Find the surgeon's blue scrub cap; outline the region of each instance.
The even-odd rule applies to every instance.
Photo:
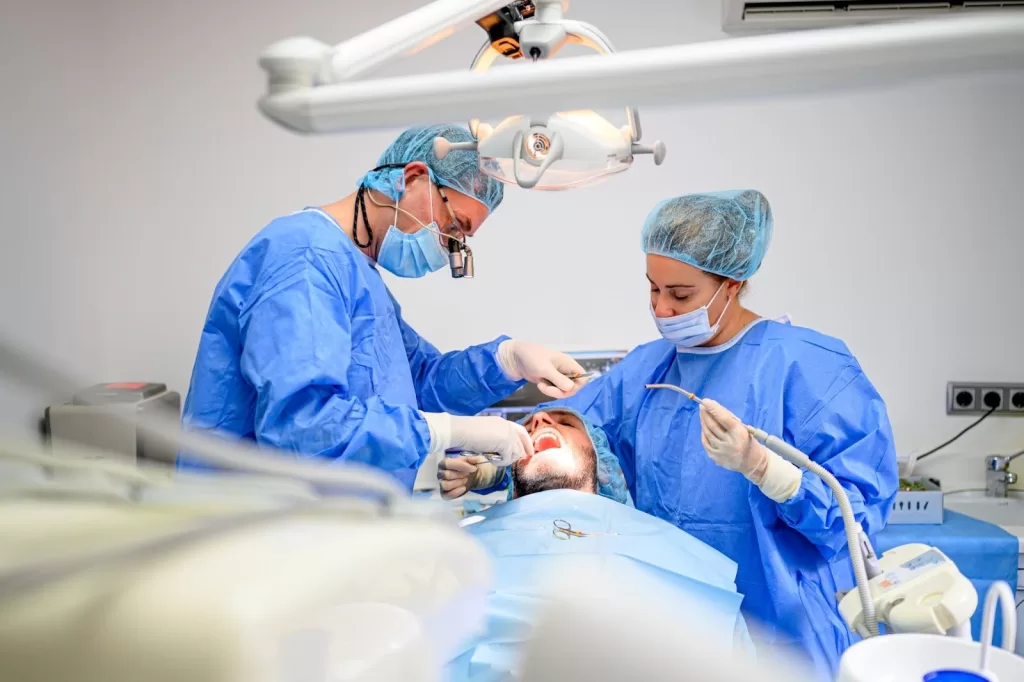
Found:
[[[580,420],[589,436],[595,452],[597,464],[597,494],[629,506],[634,506],[618,458],[612,450],[605,432],[581,414],[569,408],[555,406],[539,409],[519,422],[524,424],[537,412],[545,412],[550,413],[559,412],[571,414]],[[514,492],[510,484],[509,489],[509,500]]]
[[[448,125],[435,125],[424,127],[414,127],[403,132],[381,155],[377,164],[378,168],[365,174],[362,180],[365,187],[381,192],[397,203],[404,191],[404,168],[380,168],[392,164],[406,164],[417,161],[425,163],[430,170],[432,180],[438,184],[452,189],[480,201],[492,213],[503,199],[503,184],[480,171],[477,151],[452,149],[442,160],[436,157],[433,150],[434,138],[443,137],[452,142],[465,142],[474,140],[468,130],[460,126]]]
[[[645,253],[664,256],[689,264],[703,271],[738,281],[747,280],[758,270],[770,243],[773,229],[772,211],[766,197],[757,190],[734,190],[676,197],[660,202],[646,219],[642,231],[642,247]]]

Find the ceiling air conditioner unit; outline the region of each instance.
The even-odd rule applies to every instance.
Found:
[[[763,33],[803,29],[811,29],[931,17],[946,14],[1007,10],[1024,10],[1024,0],[953,0],[949,2],[937,2],[933,0],[897,0],[890,2],[874,0],[723,0],[723,27],[725,32],[733,34]]]

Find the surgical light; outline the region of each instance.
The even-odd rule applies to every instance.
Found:
[[[594,110],[574,110],[539,116],[517,115],[508,117],[493,127],[473,118],[468,125],[477,142],[453,146],[445,140],[437,140],[434,152],[441,158],[453,149],[473,149],[479,152],[481,170],[497,180],[530,189],[559,190],[591,184],[630,168],[635,154],[653,154],[656,166],[663,162],[667,150],[660,141],[651,146],[640,145],[641,131],[637,109],[631,107],[626,110],[627,124],[619,129]],[[552,58],[567,44],[581,45],[602,55],[611,54],[614,50],[609,40],[593,25],[563,19],[564,4],[559,0],[517,1],[477,21],[488,33],[488,39],[472,63],[471,72],[485,73],[500,56],[515,60],[528,57],[534,61]]]
[[[610,42],[595,26],[563,18],[568,3],[558,0],[439,0],[334,47],[308,37],[289,38],[266,48],[259,62],[268,75],[268,95],[261,100],[260,109],[272,119],[291,129],[308,132],[323,132],[320,122],[339,86],[365,85],[382,95],[373,82],[351,83],[355,78],[399,54],[418,51],[448,36],[456,26],[473,20],[488,33],[488,39],[472,61],[470,73],[481,79],[499,57],[528,62],[547,62],[567,45],[579,45],[607,58],[615,51]],[[434,151],[442,157],[453,150],[471,149],[479,152],[481,171],[497,180],[527,188],[559,190],[593,183],[629,168],[636,154],[652,154],[656,165],[662,164],[666,151],[663,142],[643,146],[638,112],[633,106],[626,109],[626,124],[618,128],[594,110],[544,108],[508,117],[493,126],[475,119],[468,123],[476,141],[454,145],[438,139]],[[410,98],[406,87],[395,91],[389,108],[427,105],[424,97]],[[548,65],[524,64],[509,70],[534,74]],[[439,73],[421,77],[443,89],[445,80]],[[486,107],[478,107],[478,115],[491,114]],[[378,119],[380,125],[387,125],[386,117]]]

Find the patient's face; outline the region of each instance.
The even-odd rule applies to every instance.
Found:
[[[525,426],[533,441],[535,454],[531,457],[517,461],[513,466],[512,473],[516,496],[519,497],[546,490],[569,489],[592,493],[596,492],[596,454],[586,430],[580,420],[571,413],[553,411],[535,413]]]

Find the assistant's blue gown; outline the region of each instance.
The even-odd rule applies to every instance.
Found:
[[[608,373],[560,404],[576,409],[605,430],[621,464],[637,508],[671,522],[738,563],[737,585],[756,641],[794,646],[808,653],[820,679],[833,679],[840,655],[851,644],[851,635],[837,612],[836,590],[853,588],[841,513],[830,490],[815,475],[804,472],[799,492],[786,503],[775,503],[741,475],[715,465],[701,446],[698,405],[673,391],[644,389],[646,383],[670,383],[721,403],[743,421],[785,439],[836,475],[846,490],[858,519],[870,536],[883,528],[899,485],[893,437],[884,402],[844,343],[808,329],[762,320],[751,324],[744,333],[721,347],[680,351],[662,339],[636,348]]]

